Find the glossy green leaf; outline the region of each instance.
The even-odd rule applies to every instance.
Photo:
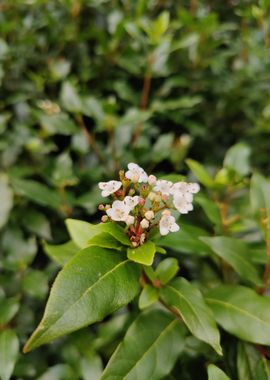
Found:
[[[198,203],[202,208],[205,213],[211,222],[218,226],[222,225],[221,224],[221,218],[220,211],[218,207],[208,196],[200,194],[199,193],[196,197],[196,203]]]
[[[66,219],[66,221],[65,222],[70,236],[73,241],[79,248],[83,248],[87,247],[88,243],[89,240],[94,236],[98,234],[98,230],[97,225],[94,225],[87,222],[75,219]]]
[[[158,297],[158,292],[157,288],[156,288],[151,285],[147,284],[148,285],[145,285],[140,295],[139,300],[139,308],[142,309],[148,307],[157,301]]]
[[[25,197],[34,202],[43,206],[47,206],[51,208],[59,208],[61,204],[61,199],[58,193],[47,186],[38,182],[31,180],[27,180],[23,179],[13,178],[11,182],[15,192],[16,193]]]
[[[82,106],[81,100],[74,86],[69,82],[64,82],[61,89],[61,93],[60,95],[61,101],[65,109],[70,112],[74,112],[76,113],[81,112]]]
[[[97,355],[94,356],[82,358],[80,362],[80,370],[82,377],[83,380],[100,380],[103,368],[101,358]]]
[[[184,350],[184,335],[183,328],[177,319],[173,318],[171,315],[159,310],[152,310],[140,315],[129,328],[122,343],[120,344],[111,358],[100,380],[112,380],[116,379],[135,380],[156,380],[163,379],[171,370],[178,356]]]
[[[147,242],[140,246],[136,248],[128,248],[127,253],[127,257],[131,260],[141,264],[148,265],[152,265],[156,251],[154,242],[148,241]]]
[[[177,311],[193,335],[209,344],[220,354],[222,354],[222,350],[219,343],[220,337],[212,312],[206,304],[199,289],[183,278],[177,278],[160,290],[161,299],[169,306]]]
[[[113,236],[113,237],[124,245],[128,246],[132,245],[130,243],[130,241],[123,228],[119,226],[119,224],[112,222],[108,222],[106,223],[102,223],[98,224],[98,228],[97,226],[99,232],[104,232],[108,233]]]
[[[12,190],[8,184],[7,177],[3,175],[0,175],[0,228],[5,225],[8,219],[10,211],[12,207],[13,203],[13,194]]]
[[[228,168],[232,169],[240,175],[242,176],[246,176],[250,171],[250,164],[249,160],[251,152],[251,150],[249,146],[243,143],[238,143],[231,147],[227,152],[224,159],[224,166]]]
[[[62,266],[74,256],[80,249],[72,240],[71,240],[66,243],[57,245],[51,245],[45,242],[43,242],[43,246],[46,253],[49,257],[57,263]]]
[[[251,289],[241,286],[223,285],[210,291],[207,295],[206,301],[213,312],[216,320],[225,330],[245,341],[266,345],[270,345],[270,299],[257,294]]]
[[[169,258],[162,260],[157,267],[155,272],[158,278],[162,284],[166,284],[175,277],[179,270],[179,267],[177,259],[173,258]]]
[[[250,259],[250,255],[249,250],[245,243],[236,238],[226,237],[221,236],[219,237],[202,237],[201,240],[209,246],[213,251],[215,253],[234,268],[234,269],[240,276],[249,281],[259,286],[262,282],[256,268]]]
[[[121,250],[123,246],[122,245],[119,241],[115,239],[112,235],[106,232],[102,232],[94,236],[87,242],[87,246],[99,246],[99,247],[112,249]]]
[[[188,166],[193,173],[198,179],[201,183],[207,187],[211,187],[210,188],[214,185],[214,181],[213,180],[208,173],[200,163],[196,161],[191,159],[187,159],[186,162]]]
[[[9,298],[0,298],[0,326],[5,324],[9,322],[16,314],[18,311],[20,306],[18,301],[18,297],[13,297]]]
[[[19,351],[19,341],[17,336],[14,330],[8,329],[0,331],[0,380],[8,380],[11,378],[18,355]]]
[[[95,322],[103,319],[105,316],[131,301],[135,296],[139,289],[139,269],[137,265],[125,259],[121,253],[104,249],[97,247],[90,247],[81,251],[72,258],[64,267],[57,277],[52,288],[43,318],[39,325],[28,341],[24,348],[25,352],[29,351],[60,336],[71,332]]]
[[[241,379],[250,380],[254,380],[257,365],[260,358],[260,356],[259,352],[254,345],[252,345],[242,341],[238,341],[237,352],[237,368],[238,378]]]
[[[207,369],[208,375],[208,380],[230,380],[230,379],[221,369],[216,366],[212,364],[210,364]]]
[[[270,215],[270,181],[268,180],[260,174],[258,173],[254,173],[251,179],[250,190],[250,199],[251,209],[254,214],[260,217],[261,217],[263,209],[267,215]]]
[[[269,362],[265,357],[261,357],[263,358],[259,361],[256,369],[256,373],[253,379],[256,380],[270,380],[270,367]]]

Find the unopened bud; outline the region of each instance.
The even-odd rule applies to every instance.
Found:
[[[142,206],[144,206],[145,202],[145,199],[144,198],[140,198],[139,200],[139,204]]]
[[[162,211],[162,215],[171,215],[171,211],[168,209],[164,209],[166,210]]]
[[[133,241],[132,244],[133,247],[138,247],[139,243],[138,245],[138,242]]]
[[[132,196],[136,193],[135,188],[134,190],[133,188],[129,190],[128,195],[131,196]]]
[[[134,216],[128,215],[125,221],[128,226],[134,223],[134,218],[135,220]]]
[[[146,234],[143,233],[140,238],[140,244],[141,246],[144,242],[146,238]]]
[[[109,218],[108,217],[107,215],[103,215],[101,218],[101,222],[105,223],[106,222],[107,222]]]
[[[102,211],[103,209],[104,211],[105,207],[103,204],[99,204],[98,206],[98,210]]]
[[[162,197],[161,197],[163,201],[166,201],[168,199],[168,195],[164,194],[162,194]]]
[[[148,220],[144,218],[140,223],[140,225],[143,229],[147,229],[149,226],[149,221]]]
[[[162,201],[162,196],[158,194],[156,194],[154,198],[154,201],[158,203]]]
[[[147,220],[149,220],[153,219],[155,215],[153,211],[152,210],[148,210],[144,215]]]
[[[111,205],[107,204],[106,203],[105,208],[106,211],[110,209],[111,207]]]
[[[152,186],[155,185],[156,181],[156,177],[153,175],[149,175],[148,179],[148,183]]]
[[[124,170],[120,170],[119,173],[119,177],[120,181],[123,181],[125,178],[125,174]]]
[[[154,192],[150,192],[148,195],[148,198],[152,201],[154,201],[156,194]]]

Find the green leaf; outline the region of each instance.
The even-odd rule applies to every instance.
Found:
[[[256,371],[256,374],[254,378],[252,379],[257,380],[270,380],[270,366],[267,359],[265,357],[261,357],[263,358],[259,361]]]
[[[196,161],[191,159],[187,159],[186,162],[188,166],[193,173],[203,185],[210,188],[214,186],[214,182],[213,180],[208,173],[200,163]]]
[[[230,379],[221,369],[216,366],[212,364],[210,364],[207,369],[208,375],[208,380],[230,380]]]
[[[1,380],[8,380],[11,378],[18,355],[19,351],[19,341],[15,332],[11,329],[8,329],[0,331],[0,376]]]
[[[0,326],[6,324],[15,316],[18,311],[20,306],[17,297],[13,297],[5,299],[7,298],[0,299]]]
[[[233,146],[228,150],[224,159],[224,166],[230,169],[232,169],[240,175],[242,176],[246,176],[250,171],[250,163],[249,161],[251,150],[249,146],[243,143],[239,143]]]
[[[73,241],[79,248],[83,248],[87,247],[88,243],[89,240],[93,237],[99,233],[97,225],[94,225],[84,221],[73,219],[66,219],[66,221],[65,222],[70,236]]]
[[[109,222],[105,223],[100,223],[98,226],[98,231],[100,232],[104,232],[108,233],[113,236],[113,237],[124,245],[128,246],[132,245],[130,243],[130,241],[123,228],[118,225],[117,223],[112,222]]]
[[[26,344],[24,350],[26,352],[31,350],[58,337],[103,319],[105,316],[130,302],[136,295],[139,289],[139,267],[128,260],[123,259],[123,255],[114,251],[104,249],[97,247],[90,247],[81,251],[72,258],[64,267],[57,277],[52,288],[43,318],[39,325]]]
[[[46,274],[42,271],[32,269],[28,269],[28,270],[25,274],[22,280],[22,287],[24,291],[25,292],[29,295],[38,299],[43,299],[46,294],[48,290],[48,282]]]
[[[202,194],[198,194],[196,197],[195,201],[200,205],[210,221],[216,225],[219,226],[221,225],[221,218],[220,211],[217,205],[210,199],[206,195]]]
[[[68,242],[63,244],[57,245],[51,245],[45,242],[43,242],[43,247],[47,255],[53,260],[57,263],[62,266],[72,258],[80,249],[72,240]]]
[[[264,210],[267,215],[270,215],[270,181],[265,178],[261,175],[257,173],[256,173],[252,176],[251,180],[250,189],[250,200],[251,208],[252,212],[256,215],[261,216],[261,211]]]
[[[139,308],[142,309],[143,309],[151,305],[157,301],[158,297],[158,289],[148,284],[143,288],[143,289],[140,295],[139,300]]]
[[[0,175],[0,228],[4,226],[8,220],[9,214],[13,204],[13,193],[11,188],[9,187],[7,177],[3,175]]]
[[[250,259],[250,256],[248,248],[245,243],[237,239],[228,237],[224,237],[201,237],[201,240],[209,246],[213,251],[215,253],[233,267],[236,272],[242,277],[257,285],[261,285],[262,282],[256,269]]]
[[[250,380],[254,380],[254,376],[256,371],[256,367],[258,362],[260,358],[260,355],[257,349],[253,346],[247,343],[240,341],[238,342],[237,351],[237,370],[238,378],[241,379]]]
[[[177,259],[173,258],[169,258],[162,260],[157,267],[155,272],[158,278],[162,284],[166,284],[175,277],[179,270],[179,267]]]
[[[225,330],[245,341],[266,345],[270,345],[270,299],[266,297],[260,296],[252,290],[242,286],[224,285],[210,291],[207,295],[206,301],[213,312],[216,320]]]
[[[87,357],[83,357],[80,362],[80,369],[81,375],[83,380],[100,380],[100,379],[102,372],[103,367],[102,365],[102,361],[100,357],[96,355],[96,356]]]
[[[18,194],[23,196],[40,205],[49,207],[57,209],[61,206],[61,199],[59,194],[55,191],[51,189],[47,186],[38,182],[31,180],[27,180],[23,179],[13,178],[11,182],[15,192]]]
[[[114,238],[111,234],[105,232],[101,232],[100,234],[94,236],[87,242],[87,246],[99,246],[99,247],[112,249],[121,250],[123,246],[122,245],[119,241]]]
[[[162,311],[158,310],[152,310],[140,315],[129,328],[122,343],[120,344],[111,358],[100,380],[112,380],[116,379],[135,380],[158,380],[164,378],[172,369],[177,358],[184,348],[184,335],[183,328],[177,319]]]
[[[82,103],[80,98],[74,86],[69,82],[64,82],[61,89],[60,99],[65,109],[70,112],[74,112],[76,113],[81,112],[82,107]]]
[[[148,241],[147,242],[140,246],[136,248],[128,248],[127,252],[127,256],[129,259],[138,263],[150,266],[153,262],[155,253],[156,251],[154,242]]]
[[[211,345],[216,350],[218,354],[222,355],[222,350],[219,342],[220,336],[213,316],[211,311],[206,304],[199,289],[183,278],[177,278],[160,290],[161,299],[169,306],[177,311],[193,335]]]

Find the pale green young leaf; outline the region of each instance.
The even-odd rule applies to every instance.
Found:
[[[200,163],[196,161],[191,159],[187,159],[186,162],[188,166],[193,173],[202,184],[210,188],[214,186],[214,181],[208,173]]]
[[[230,380],[230,379],[221,369],[216,366],[212,364],[210,364],[207,369],[208,375],[208,380]]]
[[[75,255],[64,267],[57,277],[52,288],[42,320],[39,325],[26,344],[24,350],[26,352],[31,350],[58,337],[79,329],[97,321],[102,320],[105,316],[130,302],[136,295],[139,289],[139,267],[134,263],[125,259],[121,253],[97,247],[88,247]]]
[[[240,175],[242,176],[246,176],[250,171],[250,158],[251,150],[249,146],[244,143],[238,143],[234,145],[227,151],[227,152],[224,159],[224,166],[230,169],[232,169]]]
[[[19,351],[19,341],[17,336],[14,330],[7,329],[0,331],[0,380],[8,380],[11,378],[17,359]]]
[[[12,190],[8,184],[8,181],[6,176],[2,175],[0,175],[0,228],[5,225],[8,219],[10,211],[12,207],[13,203],[13,194]]]
[[[222,326],[223,329],[243,340],[254,343],[265,345],[270,345],[270,299],[259,295],[253,290],[243,286],[223,285],[210,291],[207,295],[206,300],[213,313],[218,324]]]
[[[80,249],[72,240],[71,240],[66,243],[57,245],[51,245],[47,243],[44,240],[43,245],[43,247],[45,251],[46,254],[53,260],[57,263],[62,266],[66,264]]]
[[[75,219],[66,219],[66,221],[65,222],[70,236],[73,241],[79,248],[83,248],[87,247],[88,243],[88,242],[91,238],[99,233],[98,229],[98,225],[94,225],[87,222]]]
[[[110,234],[106,232],[102,232],[94,236],[88,241],[87,246],[99,246],[99,247],[112,249],[121,250],[123,247],[123,245]]]
[[[222,355],[222,350],[220,344],[220,339],[219,332],[214,319],[212,312],[206,304],[200,290],[183,278],[177,278],[160,290],[160,295],[163,302],[177,311],[193,335],[212,346],[218,354]]]
[[[158,297],[158,289],[149,284],[146,285],[145,285],[140,295],[139,300],[139,308],[142,309],[148,307],[157,301]]]
[[[127,257],[131,260],[138,263],[150,266],[153,262],[156,250],[155,248],[155,244],[151,241],[147,241],[147,242],[140,246],[136,248],[128,248],[127,253]]]
[[[179,267],[177,259],[173,258],[169,258],[162,260],[157,267],[155,272],[158,278],[162,284],[167,284],[176,275],[179,270]]]
[[[159,380],[164,378],[172,369],[177,358],[184,348],[184,330],[179,321],[169,314],[159,310],[151,310],[140,315],[129,328],[123,340],[120,344],[111,358],[100,380],[113,380],[117,379],[134,380]]]

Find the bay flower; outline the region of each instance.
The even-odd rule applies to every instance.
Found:
[[[102,197],[106,197],[114,193],[120,189],[122,185],[122,182],[114,180],[110,180],[112,181],[104,182],[99,182],[98,186],[102,191],[101,193]]]
[[[175,195],[173,199],[173,203],[175,207],[180,213],[181,214],[187,214],[188,212],[193,210],[193,206],[191,202],[192,201],[187,200],[185,195],[179,194],[180,195]]]
[[[173,183],[171,181],[163,180],[157,180],[155,185],[153,189],[154,190],[163,194],[161,195],[168,195],[169,197]]]
[[[139,204],[140,198],[139,196],[135,196],[131,197],[132,196],[127,196],[125,197],[123,202],[132,210]]]
[[[126,221],[129,215],[129,212],[132,210],[122,201],[117,200],[112,203],[112,207],[107,210],[106,211],[107,214],[112,220],[117,221]]]
[[[180,228],[176,222],[175,223],[175,218],[171,215],[162,215],[161,220],[160,218],[159,226],[160,234],[163,236],[167,235],[170,232],[177,232]]]
[[[129,170],[125,173],[125,177],[129,179],[133,182],[135,183],[140,182],[138,183],[144,182],[148,182],[148,176],[146,172],[138,165],[134,163],[130,163],[128,164],[128,168]]]

